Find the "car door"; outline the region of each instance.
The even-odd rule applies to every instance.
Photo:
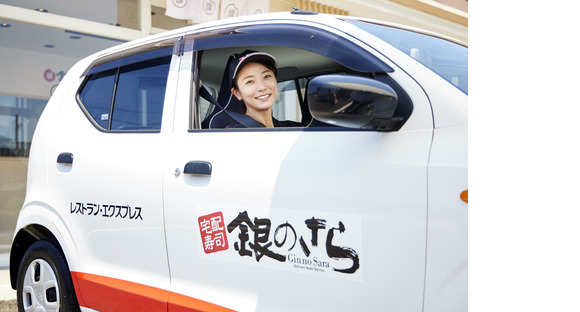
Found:
[[[67,246],[70,264],[80,305],[96,310],[111,311],[140,310],[147,306],[147,311],[166,311],[165,293],[151,290],[169,288],[169,275],[164,232],[161,169],[164,129],[172,124],[163,121],[164,101],[172,56],[173,39],[167,42],[120,52],[118,57],[109,54],[108,61],[98,63],[89,69],[78,90],[78,104],[74,96],[67,97],[72,100],[63,104],[56,118],[48,158],[54,163],[49,174],[49,189],[51,204],[63,212],[61,217],[73,242]]]
[[[204,305],[240,311],[371,311],[379,309],[394,311],[420,311],[422,307],[425,263],[427,201],[427,164],[433,128],[429,103],[421,88],[401,70],[391,70],[395,65],[358,43],[354,43],[329,27],[317,28],[312,25],[291,25],[282,23],[239,27],[233,32],[221,29],[191,36],[192,50],[183,55],[179,81],[193,81],[194,89],[183,84],[176,105],[174,132],[169,143],[171,154],[164,163],[164,204],[168,256],[171,269],[171,285],[170,310],[199,309]],[[412,111],[401,130],[390,132],[368,131],[331,127],[256,129],[199,129],[204,109],[197,95],[197,86],[211,83],[212,69],[203,62],[230,51],[242,51],[249,47],[273,53],[280,60],[279,77],[302,76],[306,67],[323,74],[327,63],[356,72],[370,70],[391,73],[382,77],[397,84],[412,105]]]

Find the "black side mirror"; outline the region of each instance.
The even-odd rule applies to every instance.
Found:
[[[311,114],[318,120],[329,124],[352,128],[358,128],[388,131],[395,129],[402,118],[393,118],[397,105],[397,95],[391,87],[381,82],[369,78],[350,75],[324,75],[313,78],[309,83],[306,90],[308,103]]]

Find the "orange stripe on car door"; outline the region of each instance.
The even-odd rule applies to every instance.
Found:
[[[72,277],[76,292],[79,305],[101,311],[162,311],[179,312],[210,311],[229,312],[234,311],[205,301],[189,297],[154,287],[118,279],[86,273],[78,272],[71,272]]]

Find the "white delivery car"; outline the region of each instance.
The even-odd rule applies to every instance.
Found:
[[[444,312],[467,311],[467,45],[443,36],[376,21],[297,10],[291,13],[266,14],[195,25],[123,44],[84,58],[70,69],[51,98],[38,123],[31,148],[26,198],[18,219],[10,259],[10,274],[21,311],[383,311]],[[228,57],[246,50],[268,53],[277,59],[277,101],[272,110],[275,119],[299,122],[299,127],[226,127],[242,116],[228,84]]]

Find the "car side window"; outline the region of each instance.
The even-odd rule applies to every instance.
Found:
[[[227,111],[240,112],[236,104],[228,100],[231,95],[230,86],[225,87],[224,82],[228,58],[233,54],[238,54],[246,50],[265,52],[275,57],[277,61],[278,97],[272,109],[273,117],[278,120],[300,122],[303,127],[332,127],[334,126],[312,119],[305,94],[305,88],[311,79],[321,75],[332,74],[346,74],[374,78],[377,73],[388,74],[394,70],[351,40],[333,33],[301,25],[273,24],[271,25],[255,25],[228,30],[221,29],[192,35],[196,74],[193,87],[198,89],[193,93],[199,95],[195,99],[192,126],[203,129],[229,128],[220,122],[218,127],[210,126],[218,115],[224,116],[222,107]],[[207,91],[212,96],[203,96],[202,89]]]
[[[300,106],[300,101],[297,93],[302,91],[296,89],[296,85],[294,79],[289,81],[278,82],[278,90],[279,94],[276,102],[273,108],[273,114],[276,119],[281,120],[289,120],[299,122],[301,122],[302,116]]]
[[[197,105],[199,118],[202,129],[215,129],[224,127],[216,127],[214,122],[220,114],[224,114],[222,108],[235,113],[240,113],[239,106],[232,97],[230,88],[224,81],[226,64],[229,56],[247,49],[257,50],[268,53],[276,57],[279,65],[277,69],[277,88],[278,92],[276,101],[272,108],[273,117],[279,121],[288,121],[301,123],[304,128],[312,123],[312,118],[306,106],[304,94],[307,81],[311,78],[322,73],[343,73],[349,70],[326,56],[307,50],[296,48],[277,46],[257,46],[243,47],[223,48],[206,50],[198,52],[199,83],[198,88],[204,88],[213,100],[209,99],[198,91]],[[216,101],[221,107],[214,105]],[[331,126],[323,124],[317,124],[321,126]],[[291,126],[295,128],[301,127]]]
[[[93,74],[87,80],[80,94],[80,101],[89,114],[98,125],[104,129],[108,128],[109,115],[110,111],[116,74],[117,70],[113,69]]]
[[[240,113],[240,108],[232,103],[236,100],[232,96],[229,87],[223,85],[222,76],[225,69],[215,70],[211,68],[225,67],[225,63],[223,59],[215,56],[216,54],[223,55],[227,61],[228,53],[226,50],[213,50],[206,53],[207,57],[202,59],[200,64],[201,86],[207,90],[209,94],[221,107],[217,106],[205,96],[198,96],[198,107],[202,128],[210,128],[210,123],[213,117],[225,108],[231,112]],[[277,86],[278,94],[275,103],[272,108],[273,117],[278,120],[301,122],[302,118],[299,96],[297,92],[304,92],[300,89],[296,89],[295,79],[287,80],[288,77],[278,75],[278,82]],[[282,81],[280,79],[287,79]]]
[[[111,131],[158,131],[161,127],[162,112],[167,80],[171,58],[171,48],[164,51],[146,52],[96,66],[90,70],[79,92],[79,103],[84,109],[87,115],[100,130]]]

